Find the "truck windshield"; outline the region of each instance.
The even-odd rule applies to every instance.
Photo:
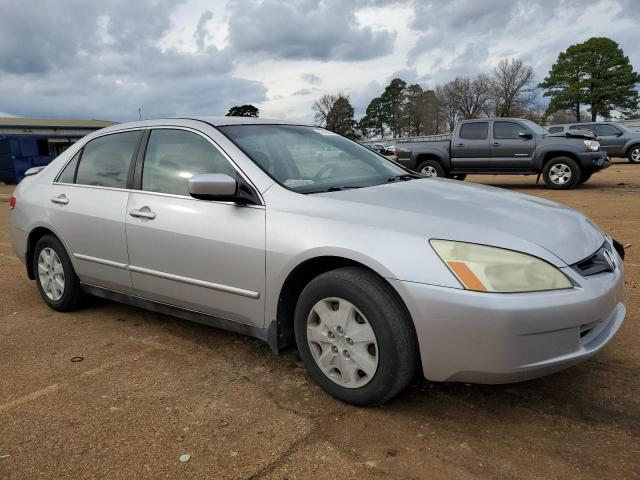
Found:
[[[234,125],[217,127],[220,131],[232,141],[261,168],[275,180],[286,188],[301,193],[312,193],[370,186],[412,177],[409,172],[393,162],[350,140],[324,129],[304,126],[260,124],[262,125]]]

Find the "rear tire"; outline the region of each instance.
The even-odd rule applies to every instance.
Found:
[[[66,312],[78,309],[81,305],[84,297],[79,280],[75,273],[73,266],[62,243],[54,235],[44,235],[37,243],[34,250],[33,263],[33,268],[35,279],[40,295],[49,307],[57,311]]]
[[[436,160],[427,160],[420,163],[415,171],[427,177],[446,177],[446,173],[444,168],[441,163]]]
[[[628,153],[628,159],[630,163],[639,164],[640,164],[640,145],[635,145],[630,148],[630,149]]]
[[[296,341],[301,358],[312,378],[328,393],[339,400],[356,405],[371,406],[385,403],[405,388],[415,375],[418,361],[417,343],[409,315],[399,299],[383,279],[371,272],[359,267],[344,267],[324,273],[311,281],[303,290],[298,300],[295,312],[294,325]]]
[[[572,158],[561,156],[550,159],[544,166],[542,174],[546,186],[552,189],[569,189],[574,187],[579,181],[581,177],[581,170],[577,163]]]

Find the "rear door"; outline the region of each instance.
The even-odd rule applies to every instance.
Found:
[[[458,169],[471,170],[476,169],[481,170],[487,168],[491,158],[491,150],[489,138],[489,121],[479,121],[477,122],[466,122],[459,125],[457,132],[452,141],[451,148],[451,157],[453,168]]]
[[[77,275],[82,282],[128,293],[132,291],[131,278],[128,269],[128,259],[125,229],[125,215],[129,192],[128,186],[132,164],[141,136],[141,129],[105,135],[89,141],[80,152],[73,157],[51,187],[50,197],[47,203],[47,213],[66,246],[74,264]]]
[[[126,230],[132,280],[136,295],[149,299],[262,328],[264,321],[265,263],[265,208],[261,205],[242,206],[229,202],[199,200],[189,196],[187,182],[192,175],[204,173],[223,173],[233,176],[241,174],[229,160],[207,136],[197,131],[172,127],[151,129],[143,160],[136,169],[136,177],[127,208]]]
[[[535,140],[533,134],[525,126],[513,121],[494,120],[492,131],[491,154],[492,158],[491,165],[498,169],[506,171],[516,170],[517,171],[529,171],[534,170],[533,159],[535,148]],[[521,136],[523,133],[526,137]]]

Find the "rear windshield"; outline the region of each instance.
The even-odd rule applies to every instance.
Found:
[[[282,125],[235,125],[218,127],[220,131],[230,139],[277,182],[291,190],[301,193],[312,193],[342,188],[357,188],[381,184],[398,175],[407,175],[408,171],[391,161],[357,143],[324,129],[304,126]]]

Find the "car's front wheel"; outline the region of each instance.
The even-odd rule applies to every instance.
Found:
[[[83,298],[83,293],[71,262],[62,243],[52,235],[45,235],[36,242],[33,258],[33,270],[35,274],[35,278],[39,292],[44,301],[53,309],[59,311],[71,311],[76,309],[81,305]]]
[[[304,288],[298,300],[295,312],[295,335],[300,356],[313,379],[327,392],[338,399],[352,404],[366,406],[382,404],[403,390],[414,376],[418,360],[417,343],[408,313],[388,284],[372,272],[356,267],[346,267],[324,273],[313,280]]]
[[[633,145],[629,151],[628,155],[628,159],[630,163],[640,164],[640,145]]]
[[[557,157],[548,161],[543,168],[542,176],[547,187],[554,189],[568,189],[573,187],[579,182],[581,175],[581,171],[579,166],[572,158],[566,157]]]

